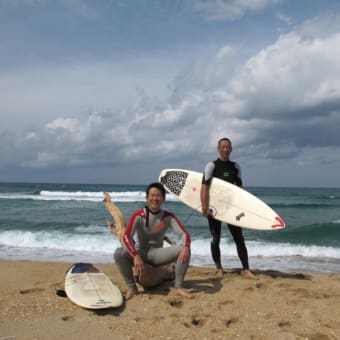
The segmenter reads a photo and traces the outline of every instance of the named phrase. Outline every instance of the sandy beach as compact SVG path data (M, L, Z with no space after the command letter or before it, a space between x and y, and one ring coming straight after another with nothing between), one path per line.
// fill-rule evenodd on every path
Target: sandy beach
M214 268L190 267L186 277L186 287L196 296L191 301L173 295L171 281L137 295L117 309L104 310L97 312L83 309L74 304L66 297L61 297L56 294L56 290L64 290L64 276L71 263L58 263L19 261L0 261L1 279L0 340L27 339L340 339L340 274L325 274L321 275L270 271L255 271L259 277L258 281L246 279L236 270L227 270L223 279L215 277ZM107 274L124 291L125 287L113 264L99 264L95 265Z

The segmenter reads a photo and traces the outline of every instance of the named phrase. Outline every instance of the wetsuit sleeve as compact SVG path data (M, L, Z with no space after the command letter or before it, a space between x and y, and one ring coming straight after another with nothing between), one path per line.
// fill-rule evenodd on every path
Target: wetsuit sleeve
M215 166L213 162L209 162L205 167L203 175L202 184L206 184L209 185L212 179L213 175L213 173Z
M170 223L172 228L175 233L181 237L183 244L183 246L190 247L191 241L190 235L189 233L184 227L175 215L171 213L167 212L166 213L170 218Z
M133 214L130 219L122 239L123 244L132 256L136 256L138 253L134 245L133 236L135 232L136 226L138 223L139 218L140 214L139 211Z

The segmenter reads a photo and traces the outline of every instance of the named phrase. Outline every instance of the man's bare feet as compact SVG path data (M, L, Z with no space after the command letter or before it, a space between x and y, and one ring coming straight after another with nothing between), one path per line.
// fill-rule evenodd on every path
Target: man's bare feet
M125 293L124 296L125 300L129 300L132 299L133 296L137 294L137 291L128 289Z
M217 277L222 278L223 278L224 274L224 272L222 268L220 268L216 270L216 273Z
M192 299L194 296L183 289L181 288L175 288L174 290L176 295L181 296L188 299Z
M243 276L249 279L255 280L259 280L259 277L255 276L251 271L247 269L248 270L243 270L242 273Z

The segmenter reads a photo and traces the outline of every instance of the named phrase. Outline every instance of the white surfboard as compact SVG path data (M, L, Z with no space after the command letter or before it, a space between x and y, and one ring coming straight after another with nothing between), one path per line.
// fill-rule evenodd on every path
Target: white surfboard
M271 208L266 203L247 191L237 186L214 177L211 182L209 208L215 219L238 226L251 229L270 230L285 228L285 223L281 217ZM165 169L160 172L159 180L168 192L172 194L188 206L202 213L200 194L203 173L180 169Z
M65 291L70 300L81 307L89 309L102 309L118 307L122 305L123 301L123 297L121 292L117 286L112 282L108 276L89 263L76 263L67 271L65 279Z

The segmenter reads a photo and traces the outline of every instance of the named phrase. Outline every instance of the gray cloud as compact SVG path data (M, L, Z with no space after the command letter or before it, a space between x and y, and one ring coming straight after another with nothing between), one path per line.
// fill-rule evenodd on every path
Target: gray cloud
M103 167L112 168L126 165L126 178L130 177L131 167L141 169L147 164L156 173L162 166L183 167L190 163L194 167L202 167L206 161L215 156L215 145L218 138L228 135L236 146L234 156L249 169L280 166L288 174L293 168L304 169L312 166L328 164L340 164L340 89L340 29L336 24L327 26L324 32L320 32L324 18L308 22L285 35L280 36L276 42L263 49L244 63L236 66L237 51L229 46L223 47L209 58L198 60L179 75L171 85L172 93L168 102L154 104L143 92L138 100L133 102L123 110L110 109L99 112L90 112L86 115L55 118L38 127L28 129L23 133L1 133L0 138L0 156L4 164L44 169L60 167L78 168L85 167ZM263 177L259 174L260 181L264 182L269 175L263 170ZM337 21L338 17L329 15L326 20ZM254 180L252 173L248 177Z

